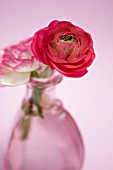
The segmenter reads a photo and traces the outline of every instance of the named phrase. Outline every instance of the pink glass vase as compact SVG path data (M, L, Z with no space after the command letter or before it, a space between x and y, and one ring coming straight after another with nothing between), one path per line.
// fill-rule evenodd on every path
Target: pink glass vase
M18 119L15 124L14 128L11 135L6 155L5 160L5 166L4 170L81 170L83 162L84 155L84 151L82 139L80 133L76 124L73 119L68 112L64 109L62 104L60 100L56 99L53 92L55 85L59 83L62 79L62 75L57 74L52 76L50 78L34 80L27 85L27 92L25 97L22 103L21 108L18 114Z

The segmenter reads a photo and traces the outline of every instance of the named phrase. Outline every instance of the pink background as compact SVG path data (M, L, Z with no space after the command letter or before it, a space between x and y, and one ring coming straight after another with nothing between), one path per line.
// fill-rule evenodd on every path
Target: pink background
M58 86L57 90L57 94L64 104L65 108L69 110L78 123L83 136L86 148L86 157L83 170L113 170L113 101L113 34L113 0L88 0L84 1L78 0L44 0L17 0L0 0L0 48L15 43L28 37L32 36L35 31L47 25L51 20L55 19L64 20L68 20L83 28L92 34L94 41L94 46L97 57L91 68L89 68L89 72L84 78L78 79L74 79L64 78L63 82ZM0 89L0 170L3 170L3 165L4 149L7 142L9 133L14 119L16 115L16 112L21 100L25 93L25 87L24 85L20 87L8 88Z

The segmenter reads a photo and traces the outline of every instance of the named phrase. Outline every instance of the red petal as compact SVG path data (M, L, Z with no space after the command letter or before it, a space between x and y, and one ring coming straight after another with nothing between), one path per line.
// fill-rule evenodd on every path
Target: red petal
M60 21L55 20L53 21L48 25L48 29L50 29L56 26L56 23L57 25Z
M46 28L45 28L41 30L36 33L35 34L35 35L32 42L31 47L33 53L37 59L45 64L47 64L47 60L46 59L44 50L42 45L42 41L46 30Z
M53 62L49 61L50 64L52 69L54 68L55 69L62 74L68 77L78 78L83 76L88 72L87 69L82 70L78 70L70 69L72 70L65 68L61 68L63 67L59 64L51 63Z

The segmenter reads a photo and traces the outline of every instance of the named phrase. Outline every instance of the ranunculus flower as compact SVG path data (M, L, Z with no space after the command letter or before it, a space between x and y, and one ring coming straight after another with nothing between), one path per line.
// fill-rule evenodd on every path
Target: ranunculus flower
M35 70L39 67L39 63L37 59L33 56L31 49L31 43L32 39L28 39L28 40L23 41L20 43L19 44L8 47L0 51L0 86L4 86L5 85L10 86L14 86L23 84L28 82L30 79L31 72Z
M55 69L66 76L71 77L80 77L84 76L87 72L86 68L90 66L93 61L95 57L95 53L94 52L92 39L89 33L86 32L82 29L78 27L67 21L56 21L56 20L51 22L48 26L48 27L42 29L35 33L31 47L34 54L37 59L43 63L50 66L53 69Z

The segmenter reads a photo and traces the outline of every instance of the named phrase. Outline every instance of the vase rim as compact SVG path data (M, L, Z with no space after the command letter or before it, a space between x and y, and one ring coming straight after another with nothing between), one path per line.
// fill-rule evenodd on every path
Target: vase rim
M31 80L28 84L27 82L28 87L29 85L32 86L45 87L43 88L53 86L61 82L63 78L63 75L58 72L55 71L50 77L44 78L31 78Z

